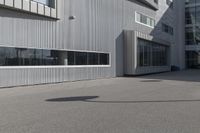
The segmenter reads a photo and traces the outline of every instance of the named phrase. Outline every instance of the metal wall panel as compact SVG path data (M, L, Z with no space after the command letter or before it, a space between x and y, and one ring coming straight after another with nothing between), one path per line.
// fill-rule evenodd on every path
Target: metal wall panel
M116 45L124 45L122 40L123 38L122 34L124 30L134 30L142 32L142 33L151 35L154 29L135 23L135 11L143 13L154 18L159 19L161 18L156 18L157 14L155 10L145 6L135 0L59 0L59 7L58 12L60 20L57 20L48 18L23 12L7 9L0 6L0 46L19 47L32 48L53 49L78 50L94 51L107 52L111 53L111 67L98 67L90 68L92 67L72 68L62 67L32 68L12 68L0 67L0 87L21 85L25 85L69 81L88 79L104 78L109 77L115 77L117 72L116 65L123 63L123 59L118 60L116 55L120 53L123 57L123 49L115 50L122 47L116 47ZM69 19L72 15L75 19ZM159 34L159 32L155 32L155 36ZM117 59L119 62L115 63Z
M166 66L154 66L142 67L138 67L137 62L138 64L138 48L137 50L138 44L137 39L139 38L151 41L154 41L153 38L154 37L147 34L142 33L138 31L124 31L125 44L125 52L123 53L126 53L124 57L125 63L124 62L125 66L124 67L125 71L124 71L126 75L136 75L147 74L159 72L163 72L170 71L170 65ZM169 46L170 46L170 42L164 41L158 41L156 42L164 45Z
M81 80L101 78L111 77L115 77L115 46L116 40L123 30L122 28L123 22L122 20L123 16L123 4L124 0L59 0L60 6L59 12L60 20L56 20L23 12L8 9L1 7L0 10L0 46L33 48L52 49L78 50L108 52L111 53L111 67L95 67L69 68L65 67L61 68L52 67L42 68L37 67L35 68L12 68L0 67L0 87L23 85L28 85L46 83L51 83L67 81ZM75 16L74 20L69 19L70 16Z

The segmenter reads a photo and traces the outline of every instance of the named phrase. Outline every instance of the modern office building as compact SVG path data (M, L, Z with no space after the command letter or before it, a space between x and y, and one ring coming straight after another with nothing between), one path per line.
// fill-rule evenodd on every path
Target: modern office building
M49 83L92 79L113 77L127 75L139 75L159 72L170 71L172 66L182 69L185 69L185 29L184 18L185 2L181 2L182 0L89 0L0 0L0 87ZM194 26L187 29L186 25L186 31L198 31L198 27ZM195 45L198 41L198 32L195 32ZM190 56L193 52L186 52L186 56ZM189 64L193 62L193 58L188 60Z
M200 68L200 1L198 0L186 0L185 7L185 15L186 21L185 19L186 24L185 29L186 33L185 31L186 51L186 57L187 67L190 68Z

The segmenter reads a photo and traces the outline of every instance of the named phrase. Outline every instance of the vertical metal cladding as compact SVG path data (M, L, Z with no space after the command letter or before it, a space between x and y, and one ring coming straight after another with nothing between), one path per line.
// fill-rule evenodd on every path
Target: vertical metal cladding
M113 77L115 76L115 40L122 31L119 27L122 27L123 4L123 0L60 0L59 13L61 19L57 20L27 13L3 8L2 6L0 9L0 45L3 46L14 47L31 48L54 49L79 50L94 51L107 52L111 53L111 67L82 67L78 68L58 67L34 67L24 67L14 68L0 67L0 87L23 85L28 85L46 83L53 83L58 82L100 78ZM70 16L75 16L74 20L69 19Z
M154 9L138 0L59 0L59 3L57 12L60 19L54 19L25 12L7 9L3 7L0 7L0 46L30 48L55 49L59 50L62 49L66 50L89 51L96 51L110 53L111 63L111 67L48 67L4 67L0 67L0 87L23 85L28 85L46 83L53 83L57 82L81 80L111 77L114 77L119 74L123 74L123 69L118 74L118 68L124 69L122 65L134 65L134 67L128 66L131 72L135 71L136 54L130 53L128 60L116 57L124 56L125 49L123 39L124 41L123 31L137 31L142 34L149 35L154 37L159 36L160 39L169 40L170 36L167 37L166 34L161 34L160 28L158 25L158 30L139 24L135 22L135 12L143 13L151 18L155 18L157 22L161 22L170 17L162 18L160 11L168 13L161 13L166 16L170 15L174 12L167 9L165 1L160 1L159 8ZM130 46L135 53L137 44L136 38L135 37L130 40L134 46ZM164 10L160 9L164 6L165 6ZM69 19L71 15L74 19ZM117 69L116 64L120 65ZM151 0L147 0L151 2Z
M13 69L7 68L9 69L0 69L0 74L1 72L0 79L0 87L10 86L23 85L43 84L44 83L52 83L68 81L81 80L85 79L89 79L102 78L102 77L106 78L111 77L109 72L111 71L107 68L11 68Z

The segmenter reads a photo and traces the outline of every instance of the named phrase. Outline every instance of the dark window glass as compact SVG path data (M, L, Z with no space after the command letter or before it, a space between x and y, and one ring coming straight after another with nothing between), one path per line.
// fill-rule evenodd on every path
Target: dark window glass
M199 27L200 19L200 6L195 6L191 7L186 7L185 12L185 17L186 17L185 21L186 25L190 25L186 27L186 38L185 42L186 40L186 45L200 45L200 25ZM186 3L187 4L193 4L198 5L200 2L199 0L187 0ZM190 29L187 28L190 26Z
M0 66L28 66L53 65L109 65L109 54L102 53L82 52L53 50L39 49L16 48L1 47L0 48Z
M199 70L200 66L200 52L194 51L187 51L186 54L186 63L188 68L198 68Z
M174 32L172 27L163 23L162 24L162 31L168 33L168 34L173 35Z
M59 53L63 53L61 51L49 50L35 50L35 55L36 59L35 57L36 61L35 59L37 65L62 65L61 61L60 64L58 61L59 57Z
M141 15L141 23L147 24L147 17L143 15Z
M109 63L109 56L110 55L101 53L100 56L100 65L108 65Z
M144 46L144 64L142 65L146 66L150 66L151 65L150 62L151 62L150 57L151 57L150 52L150 47L148 46Z
M70 52L72 51L68 52L68 65L75 65L75 52Z
M83 52L76 52L75 55L75 65L87 65L87 53Z
M138 64L140 67L151 66L167 66L168 64L168 47L160 44L148 41L142 39L138 39Z
M185 3L188 4L196 4L200 3L200 1L198 0L185 0Z
M138 48L139 52L138 50L139 56L138 60L139 66L144 66L144 50L142 45L139 45L139 50Z
M99 54L97 53L88 53L88 64L91 65L98 65L99 63Z
M82 52L53 50L39 49L16 48L1 47L0 48L0 66L31 66L50 65L109 65L109 54L102 53Z
M157 47L156 46L152 48L152 66L158 66L159 62L159 57L158 59L159 55L158 51L159 51Z

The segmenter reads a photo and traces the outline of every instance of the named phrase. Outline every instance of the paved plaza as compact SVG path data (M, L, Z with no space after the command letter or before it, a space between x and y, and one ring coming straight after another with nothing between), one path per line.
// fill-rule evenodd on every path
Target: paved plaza
M166 73L136 77L127 77L86 81L71 82L55 84L31 86L27 87L4 88L0 89L0 133L200 133L200 70L186 70L188 71Z

